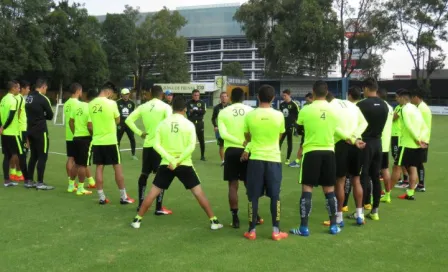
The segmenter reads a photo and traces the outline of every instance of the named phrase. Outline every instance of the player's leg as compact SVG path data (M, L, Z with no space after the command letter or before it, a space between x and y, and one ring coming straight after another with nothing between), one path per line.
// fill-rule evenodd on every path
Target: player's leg
M117 138L118 144L120 147L121 141L125 131L124 124L120 124L117 129Z
M385 195L379 200L382 202L389 202L390 204L390 192L389 195L389 201L385 201L386 199L384 198L387 193L388 188L390 188L391 180L391 175L389 169L389 153L383 153L381 174L383 178Z
M125 127L125 131L130 142L131 149L131 153L134 160L138 160L138 158L136 156L136 143L135 136L132 130L126 125L124 125Z
M124 205L131 204L136 201L128 196L125 188L124 177L121 162L121 156L120 151L118 145L108 145L106 146L100 146L103 150L103 157L104 165L112 165L114 170L116 184L120 192L120 204Z
M349 210L348 206L348 202L350 198L350 196L352 189L352 183L349 175L348 174L345 178L344 190L345 190L344 194L343 211L344 212L348 212Z
M248 239L252 240L256 239L256 230L258 210L258 204L259 198L263 195L264 189L264 175L266 170L263 161L249 160L247 168L247 179L246 184L248 199L248 211L249 227L248 231L243 235Z
M205 161L205 147L204 128L204 123L203 121L199 121L199 122L195 124L196 128L197 137L200 145L201 159L203 161Z
M38 144L37 139L34 135L30 134L28 136L29 142L30 154L30 158L28 162L28 172L30 180L32 180L34 184L34 175L38 157Z
M44 182L44 175L45 173L46 165L48 158L49 144L49 140L47 132L44 132L44 133L40 135L38 140L39 146L38 152L37 173L38 177L37 179L38 185L37 183L36 189L41 190L52 190L55 188L52 186L46 185Z
M85 189L85 183L87 172L87 166L89 165L90 151L90 139L86 138L80 138L74 140L74 145L75 149L74 154L75 166L72 168L76 168L76 170L72 171L72 175L78 176L78 186L76 194L79 196L92 194L92 192Z
M103 179L104 165L100 164L97 164L101 162L98 159L99 155L95 155L96 151L97 150L94 151L93 160L94 164L96 164L96 170L95 177L96 181L96 185L97 191L99 198L99 204L102 205L109 203L109 200L107 199L103 189Z
M67 155L66 170L67 176L69 180L69 183L70 185L71 169L74 165L74 151L75 153L74 146L74 140L70 141L66 141L66 151Z
M2 151L4 156L3 160L3 164L4 186L7 187L11 187L16 186L19 184L18 183L10 179L9 171L12 157L14 152L10 149L12 149L10 136L1 135L2 147Z
M379 207L381 196L381 191L380 174L382 162L382 149L381 142L378 142L377 149L373 158L370 170L370 175L372 182L372 192L373 200L371 213L367 217L373 220L379 220Z
M219 153L222 164L221 162L221 166L224 166L225 159L224 148L224 140L220 138L218 138L217 141L217 143L219 147Z
M286 164L290 165L290 159L293 148L293 127L292 127L286 130L287 137L287 153Z
M286 136L286 133L283 133L280 139L279 144L281 150L281 148L283 143L286 138L287 134Z
M423 161L424 157L423 149L419 148L415 149L407 149L403 156L402 163L408 169L409 177L409 186L405 194L398 197L401 199L414 200L415 198L414 193L415 195L415 189L417 185L418 181L418 172L417 168Z
M281 207L280 193L281 189L282 177L282 168L281 163L268 162L264 162L265 166L265 170L266 194L270 199L270 207L272 222L273 231L272 232L272 239L276 241L287 238L288 234L280 231Z
M239 210L238 207L239 207L238 202L238 197L239 181L237 180L231 180L233 181L228 181L228 188L229 190L228 195L229 205L232 216L232 224L231 224L233 228L238 228L240 227L240 223L238 215Z
M240 223L238 215L239 210L238 201L238 194L240 174L243 163L240 161L241 155L244 151L243 149L239 149L230 147L225 151L225 155L224 160L225 161L224 168L224 181L228 181L228 197L229 205L232 216L232 221L231 226L234 228L240 228Z
M420 192L424 192L426 191L425 184L425 169L424 165L427 161L428 157L428 148L426 148L421 151L423 154L422 153L423 159L422 157L422 162L417 168L419 179L418 186L416 187L416 191Z
M151 156L150 152L150 148L144 147L142 153L142 165L141 172L140 176L138 180L138 201L139 199L137 210L138 211L142 204L145 197L145 193L147 185L147 181L149 177L149 175L151 171L150 166L151 166L150 157Z
M335 193L336 175L336 158L333 152L326 151L322 151L322 160L320 171L319 185L323 187L322 188L325 195L326 202L326 206L328 213L330 221L330 226L329 230L330 234L336 234L341 231L340 227L343 227L343 223L342 218L340 218L341 222L338 222L338 200ZM341 192L343 192L343 181L340 183L341 187ZM341 212L340 216L342 217L342 204L339 211ZM348 151L348 146L345 146L347 153Z

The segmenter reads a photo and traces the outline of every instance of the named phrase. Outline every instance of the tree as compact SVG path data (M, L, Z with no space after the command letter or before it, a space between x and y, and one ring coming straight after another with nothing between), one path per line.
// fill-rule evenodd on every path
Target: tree
M400 40L406 47L413 61L417 79L419 86L429 92L430 77L433 72L444 67L445 54L440 46L439 42L448 40L448 33L446 27L448 20L448 0L410 0L406 1L394 0L390 0L386 5L390 14L396 18L399 30ZM426 69L426 74L421 73L422 67ZM425 57L428 57L425 64Z
M232 62L223 65L222 72L223 76L238 77L244 77L244 72L243 72L241 64L238 62Z
M283 1L269 0L251 0L243 4L235 14L234 19L241 24L242 29L246 35L247 39L258 44L259 49L266 62L266 74L277 76L288 75L307 75L326 76L331 66L336 60L339 48L338 39L339 27L337 23L337 17L331 6L332 0L287 0Z

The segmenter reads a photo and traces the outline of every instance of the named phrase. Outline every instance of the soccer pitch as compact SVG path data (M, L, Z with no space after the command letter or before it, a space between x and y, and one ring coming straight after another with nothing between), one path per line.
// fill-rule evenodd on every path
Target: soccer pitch
M445 140L448 118L437 116L433 118L433 128L426 179L427 193L416 193L416 201L398 200L397 195L403 192L400 188L393 190L392 204L380 204L380 221L369 221L362 227L355 226L346 218L346 226L338 236L331 236L321 222L328 219L322 191L318 187L313 196L313 208L310 220L310 237L291 236L285 240L274 242L270 238L272 232L268 198L260 200L260 214L265 220L265 224L257 228L257 241L248 241L242 237L247 228L247 201L242 184L239 191L241 229L234 229L229 226L231 219L227 197L228 192L227 183L222 180L223 173L211 123L211 109L206 115L206 162L199 161L199 145L195 151L193 159L204 189L219 220L226 226L223 230L210 231L208 219L193 197L179 182L175 181L165 195L164 205L173 211L173 216L153 216L154 206L146 215L139 230L131 229L130 224L136 213L136 204L124 206L119 205L119 192L115 184L112 168L108 167L105 172L105 192L112 203L104 206L99 206L96 192L89 196L78 196L66 192L67 187L64 127L50 125L50 154L46 172L46 182L57 187L54 191L39 191L17 187L0 189L1 216L0 253L0 271L208 271L345 271L349 270L368 271L446 271L448 246L448 218L446 186L446 165L448 150ZM297 183L298 169L283 166L281 229L287 231L300 223L299 202L301 188ZM133 161L129 151L124 151L122 157L126 186L129 196L137 199L137 182L141 167L141 161ZM121 148L129 149L129 142L124 135ZM299 138L295 138L293 156L297 151ZM350 212L355 210L352 197L349 203ZM138 147L142 146L142 139L137 139ZM287 150L284 142L283 153ZM141 157L141 149L136 154Z

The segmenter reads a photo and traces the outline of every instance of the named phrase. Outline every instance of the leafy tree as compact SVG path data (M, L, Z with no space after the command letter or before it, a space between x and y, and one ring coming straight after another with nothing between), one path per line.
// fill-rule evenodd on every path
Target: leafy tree
M222 69L222 73L224 76L237 77L244 77L244 72L243 72L241 64L238 62L232 62L230 63L224 64Z

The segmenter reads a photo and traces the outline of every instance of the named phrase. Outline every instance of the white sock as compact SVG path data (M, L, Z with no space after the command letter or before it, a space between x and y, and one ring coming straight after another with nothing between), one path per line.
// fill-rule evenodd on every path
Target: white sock
M120 189L120 196L122 200L127 199L126 189Z
M341 212L337 212L336 216L337 214L336 223L338 224L342 222L343 220L343 213Z
M99 196L100 200L104 200L102 201L106 200L106 197L103 190L99 190L97 191Z
M363 217L363 208L356 208L356 217Z

